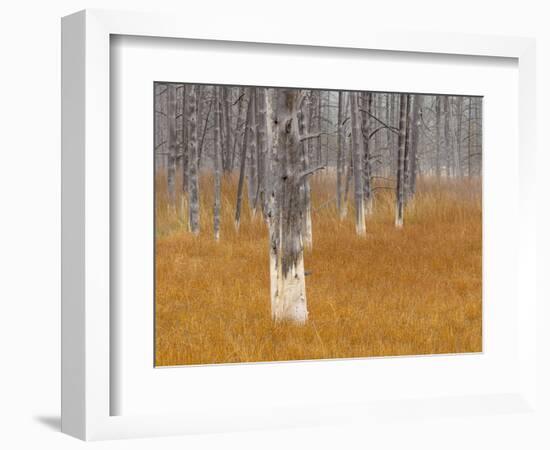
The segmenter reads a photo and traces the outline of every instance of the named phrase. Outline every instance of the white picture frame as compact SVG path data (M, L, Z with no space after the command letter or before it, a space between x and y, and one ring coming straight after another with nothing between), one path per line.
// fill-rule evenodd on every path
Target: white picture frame
M220 22L215 28L207 29L199 23L187 22L183 28L181 21L169 15L87 10L63 18L62 26L62 146L62 430L66 433L87 440L153 436L227 430L240 430L349 421L368 423L401 404L410 409L410 415L426 408L466 415L495 413L503 409L532 414L538 411L536 383L536 298L534 189L535 155L535 44L533 39L426 33L392 33L371 29L359 34L352 32L329 36L321 30L287 30L283 33L267 28L236 28ZM519 155L519 193L521 197L517 255L519 301L517 322L519 369L516 389L498 394L472 396L467 398L420 399L415 405L409 401L369 404L344 403L331 406L330 412L312 404L297 408L282 408L251 416L233 416L229 405L220 405L220 413L111 415L111 395L114 388L110 376L111 353L110 290L110 158L110 35L162 37L354 49L511 58L518 61Z

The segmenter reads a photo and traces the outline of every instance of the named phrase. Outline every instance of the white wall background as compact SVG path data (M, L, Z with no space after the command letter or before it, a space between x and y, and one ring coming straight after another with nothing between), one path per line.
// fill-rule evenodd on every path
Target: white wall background
M60 257L60 17L83 8L129 9L134 10L171 10L180 15L183 28L186 21L207 20L207 14L222 14L238 28L250 20L261 20L268 27L284 28L299 26L305 21L317 24L329 33L337 33L339 27L355 27L359 30L369 26L369 21L384 22L391 28L431 31L449 31L537 37L538 50L538 168L550 165L550 148L545 134L550 124L550 116L541 106L550 102L550 16L544 1L461 0L319 1L278 0L271 2L240 0L169 1L165 0L59 0L55 1L13 0L0 8L0 41L2 61L0 72L0 199L1 203L0 228L0 338L1 345L0 396L0 448L81 448L84 444L59 433ZM471 419L443 419L403 423L402 427L382 424L375 429L352 428L305 429L145 440L94 443L95 448L214 448L278 448L282 447L327 448L421 448L440 440L442 448L550 448L548 441L542 442L541 424L524 417L506 416ZM538 245L546 256L539 255L539 275L549 274L549 240L539 232ZM548 189L539 178L540 204L548 203ZM548 282L540 281L540 300L548 300ZM539 218L540 230L548 230L550 225L548 212ZM546 375L550 378L547 359L540 362ZM548 342L549 331L541 330L541 336ZM548 314L549 308L543 304L539 314Z

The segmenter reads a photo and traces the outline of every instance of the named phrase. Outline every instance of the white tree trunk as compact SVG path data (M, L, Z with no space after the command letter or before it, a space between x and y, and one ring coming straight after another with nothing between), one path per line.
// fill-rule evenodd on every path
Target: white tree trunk
M271 289L272 318L277 321L289 321L300 324L306 323L308 314L306 298L302 232L303 228L304 197L301 192L306 175L301 169L300 146L298 111L301 96L299 91L290 89L280 89L275 94L276 99L271 112L272 134L271 169L272 169L269 216Z

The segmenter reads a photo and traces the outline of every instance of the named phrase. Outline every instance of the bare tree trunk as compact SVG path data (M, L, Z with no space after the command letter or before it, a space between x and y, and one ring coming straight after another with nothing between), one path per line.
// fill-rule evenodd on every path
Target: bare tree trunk
M322 91L317 91L316 94L317 103L316 106L316 125L317 133L319 133L319 137L316 139L317 143L316 148L316 164L321 164L322 158L322 138L320 133L322 132L322 120L321 116L322 108Z
M394 164L393 151L393 134L390 128L386 128L386 141L388 160L389 161L388 168L388 175L395 173L392 169ZM392 104L393 100L389 93L386 96L386 111L385 122L392 127L393 123L393 117Z
M181 109L182 113L182 143L181 166L182 196L181 194L181 219L184 224L188 220L187 217L188 208L187 199L189 188L189 122L186 118L187 112L188 95L189 87L183 84L182 103Z
M170 82L167 86L167 92L168 96L167 107L168 134L167 138L168 144L168 158L167 177L168 199L169 208L173 211L175 210L176 201L175 184L176 172L177 144L176 121L176 85Z
M227 99L229 88L225 86L221 87L222 122L223 140L223 170L228 173L230 169L231 139L231 126L230 109L228 99Z
M214 238L218 242L220 235L220 221L221 199L221 173L220 169L221 163L221 154L222 148L220 132L221 124L221 118L220 97L219 93L220 87L214 87L213 97L215 106L214 140L214 153L213 157L214 177L214 194L213 217Z
M188 85L187 119L189 123L189 137L188 141L189 163L188 161L189 169L189 229L193 234L198 234L200 230L199 203L199 182L197 150L198 150L197 133L196 91L196 85Z
M246 165L247 146L248 142L249 125L253 111L253 103L251 100L251 88L247 88L246 91L248 95L248 102L246 118L244 128L240 158L240 165L237 195L235 218L235 226L237 230L239 229L242 206L242 197Z
M211 113L213 102L218 99L217 94L212 93L207 112L206 118L203 125L202 129L202 133L199 146L198 153L198 164L199 168L200 168L204 144L208 128L208 124ZM215 87L212 89L216 90L219 89ZM221 136L220 139L221 142Z
M336 165L337 163L336 178L336 196L337 208L341 221L344 217L343 212L343 180L345 159L344 161L345 154L344 147L345 138L343 135L344 100L344 93L340 90L338 93L337 140L337 158Z
M281 89L276 91L276 110L272 112L273 136L273 146L271 167L273 168L273 182L271 187L269 219L272 317L277 321L283 320L301 324L306 323L308 315L306 298L302 230L303 197L300 191L306 174L300 171L300 140L298 126L298 111L300 100L299 90Z
M407 105L405 123L405 148L404 155L403 172L404 190L403 201L406 206L407 201L410 196L410 159L412 134L411 125L411 106L413 99L412 95L408 93L407 98Z
M248 137L247 150L248 182L247 186L248 188L248 204L251 211L252 217L254 217L256 212L256 196L258 192L257 164L256 129L255 95L255 88L250 88L249 102L250 102L249 108L251 108L251 113L248 119Z
M238 103L239 103L237 116L236 121L235 129L231 154L227 156L228 160L226 164L229 173L233 170L236 153L236 151L241 133L241 128L244 124L245 120L245 117L243 117L243 112L245 109L243 108L245 92L244 88L241 88L239 92Z
M400 94L400 115L399 126L398 147L397 170L396 202L396 209L395 226L399 228L403 227L404 192L404 160L405 152L406 134L407 98L407 94Z
M420 118L420 111L423 106L424 95L415 95L414 97L412 110L411 137L410 162L410 167L409 171L410 175L409 190L409 196L415 195L416 190L416 184L418 161L418 146L419 140Z
M449 97L446 95L443 99L444 128L444 137L446 157L446 174L449 179L452 175L451 166L452 166L451 159L450 136L450 118Z
M257 130L258 166L259 199L263 216L266 217L267 211L266 199L267 185L267 135L267 121L266 100L267 90L264 88L256 88L256 98Z
M471 162L472 136L471 132L472 114L472 100L470 96L468 106L468 165L467 163L468 171L468 177L470 177L472 173L471 170Z
M462 154L461 156L462 148L462 129L463 101L462 97L456 97L456 107L457 111L456 122L457 120L456 129L456 136L455 159L456 174L459 178L463 176L462 165Z
M304 205L305 209L304 214L305 216L302 222L303 228L303 236L305 247L311 250L313 241L312 232L311 209L311 196L309 180L305 178L303 187ZM307 114L310 109L301 107L299 113L299 131L300 137L307 135L306 129L309 129L309 121L310 119ZM309 151L310 139L307 139L300 144L301 156L301 167L303 171L308 170L310 165L309 156ZM310 101L311 91L307 94Z
M363 145L363 187L365 206L365 212L368 216L372 213L371 178L371 161L370 142L369 138L370 132L370 118L369 114L372 114L372 94L364 91L361 95L363 111L361 115L362 119L361 133Z
M166 102L162 100L167 91L166 85L155 83L155 117L154 121L155 129L155 160L156 168L165 170L167 167L168 152L166 150L166 132L165 134L167 118L164 108Z
M441 97L436 95L436 104L435 108L436 122L436 136L435 140L436 148L436 175L439 181L441 174L441 138L440 134L441 128Z
M360 128L361 124L358 107L358 93L350 92L351 102L351 122L352 132L353 164L355 191L356 230L358 235L363 236L366 234L365 214L364 205L363 170L361 132Z

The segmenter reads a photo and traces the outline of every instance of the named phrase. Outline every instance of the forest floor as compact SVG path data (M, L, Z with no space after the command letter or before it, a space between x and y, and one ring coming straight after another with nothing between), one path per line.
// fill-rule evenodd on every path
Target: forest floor
M245 201L239 232L234 227L236 180L232 178L223 180L221 239L215 242L212 229L212 181L205 175L201 180L201 231L199 237L189 233L180 211L168 212L163 177L157 177L156 202L156 365L174 365L432 354L480 352L482 348L482 216L480 181L420 180L415 199L406 207L404 229L394 228L394 192L386 189L377 189L372 216L367 216L367 237L356 236L351 203L346 220L340 221L333 201L335 185L332 175L320 174L312 177L312 197L313 249L305 252L306 288L309 319L305 326L271 322L270 306L268 232L260 211L253 218Z

